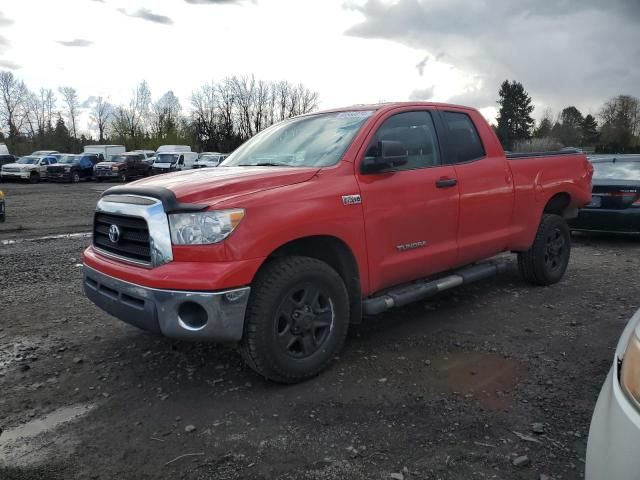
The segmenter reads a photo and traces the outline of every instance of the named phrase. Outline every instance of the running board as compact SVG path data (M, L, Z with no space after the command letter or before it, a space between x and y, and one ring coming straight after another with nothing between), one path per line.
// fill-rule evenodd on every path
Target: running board
M407 285L389 290L383 294L363 300L362 305L364 315L376 315L394 307L399 307L431 297L443 291L459 286L464 285L495 276L499 273L505 272L511 264L511 259L502 259L482 263L463 268L448 276L435 280Z

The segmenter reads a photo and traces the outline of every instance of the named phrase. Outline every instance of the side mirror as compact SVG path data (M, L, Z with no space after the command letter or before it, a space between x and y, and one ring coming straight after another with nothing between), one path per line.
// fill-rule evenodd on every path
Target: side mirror
M402 142L387 140L380 140L373 149L371 147L367 154L371 155L371 150L375 150L375 156L367 156L363 159L363 173L375 173L388 168L392 168L406 164L408 161L408 151Z

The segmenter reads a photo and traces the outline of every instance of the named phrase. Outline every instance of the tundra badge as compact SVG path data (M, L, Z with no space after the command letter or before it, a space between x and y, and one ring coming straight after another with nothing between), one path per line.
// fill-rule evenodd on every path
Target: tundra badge
M344 206L361 204L362 203L360 194L354 194L352 195L346 195L342 196L342 201Z
M423 240L410 243L398 245L396 247L399 252L425 247L426 245L426 241Z

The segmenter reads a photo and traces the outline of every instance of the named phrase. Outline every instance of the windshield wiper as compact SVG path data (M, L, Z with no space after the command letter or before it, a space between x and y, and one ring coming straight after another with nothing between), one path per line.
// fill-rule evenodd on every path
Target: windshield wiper
M292 166L286 163L270 162L257 162L259 163L247 164L242 164L238 166L276 166L288 167Z

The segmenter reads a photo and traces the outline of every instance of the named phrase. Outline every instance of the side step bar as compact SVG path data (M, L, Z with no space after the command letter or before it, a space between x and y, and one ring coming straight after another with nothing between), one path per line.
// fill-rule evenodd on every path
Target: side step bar
M506 271L511 264L511 259L499 259L466 267L448 276L435 280L407 285L387 291L383 294L363 300L362 305L364 315L376 315L394 307L399 307L431 297L443 291L462 285L471 283L491 277Z

